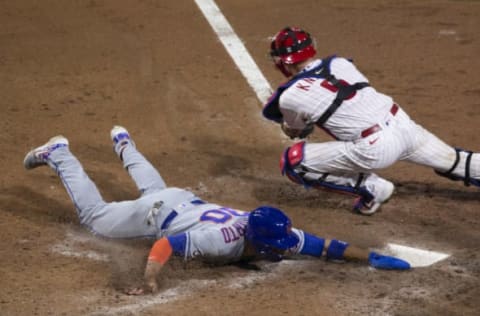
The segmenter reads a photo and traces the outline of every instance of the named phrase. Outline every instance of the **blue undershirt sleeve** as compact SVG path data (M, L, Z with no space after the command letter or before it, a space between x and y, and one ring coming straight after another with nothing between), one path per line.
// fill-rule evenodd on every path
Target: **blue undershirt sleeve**
M184 256L186 251L186 243L187 237L185 233L184 233L176 235L167 237L168 240L171 245L173 252L176 256Z

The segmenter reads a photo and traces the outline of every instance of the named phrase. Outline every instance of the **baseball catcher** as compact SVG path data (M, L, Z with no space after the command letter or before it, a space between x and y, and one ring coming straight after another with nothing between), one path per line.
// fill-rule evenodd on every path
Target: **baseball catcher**
M480 157L479 153L452 147L412 120L406 112L391 97L376 90L354 64L352 60L333 55L323 58L316 58L316 45L309 33L297 27L285 27L274 36L270 44L270 55L275 66L289 80L277 89L263 108L263 115L268 119L281 125L283 132L291 138L304 139L313 132L314 126L321 128L334 138L334 141L322 143L310 143L303 140L294 144L286 149L281 158L281 172L291 180L308 188L326 189L356 196L353 211L367 215L375 213L379 207L390 199L395 188L393 183L376 175L374 171L388 167L400 160L414 163L432 168L439 175L469 185L480 186Z
M157 278L163 266L173 254L189 259L198 257L208 261L224 263L242 260L263 260L278 261L287 256L306 255L334 260L355 260L362 261L375 268L384 269L406 270L410 268L409 263L400 259L355 247L343 241L333 239L328 240L292 227L289 217L280 210L269 206L258 207L251 212L240 211L202 200L190 191L173 187L167 187L163 179L158 172L137 149L127 130L117 125L110 132L116 153L136 184L141 196L135 200L108 203L103 199L96 186L86 173L77 158L70 152L68 140L62 136L53 137L47 143L32 150L25 156L24 165L27 170L46 165L50 166L59 176L76 208L81 223L96 235L109 238L151 238L156 240L150 251L145 272L145 286L128 290L128 294L142 294L146 292L155 292L158 288Z

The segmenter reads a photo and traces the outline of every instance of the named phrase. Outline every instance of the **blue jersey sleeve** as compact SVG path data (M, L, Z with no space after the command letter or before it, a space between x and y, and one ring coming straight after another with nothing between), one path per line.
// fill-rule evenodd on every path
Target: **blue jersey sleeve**
M301 248L299 253L303 255L307 255L317 257L321 257L324 248L325 240L325 239L304 232L304 240L303 247Z

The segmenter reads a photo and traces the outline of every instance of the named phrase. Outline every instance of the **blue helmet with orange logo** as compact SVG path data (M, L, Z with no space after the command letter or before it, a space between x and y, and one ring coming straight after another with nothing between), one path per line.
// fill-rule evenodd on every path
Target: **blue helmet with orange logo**
M255 248L258 253L268 259L274 261L278 261L282 259L282 255L284 251L297 245L299 241L298 237L292 230L291 219L280 210L276 208L268 206L262 206L257 208L250 213L246 230L246 238Z

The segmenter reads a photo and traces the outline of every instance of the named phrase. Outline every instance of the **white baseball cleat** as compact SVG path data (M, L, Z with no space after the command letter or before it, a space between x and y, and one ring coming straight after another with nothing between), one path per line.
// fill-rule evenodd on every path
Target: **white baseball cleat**
M68 139L61 135L57 135L59 136L52 137L47 143L32 150L25 156L23 164L26 169L32 169L47 164L47 160L51 152L61 147L67 147L69 144Z
M353 211L365 215L371 215L375 213L379 209L381 205L387 203L393 194L396 187L390 182L385 180L385 184L377 194L376 192L374 199L370 203L366 203L362 200L362 196L357 198L354 203Z
M135 144L131 138L129 133L126 128L123 127L118 125L115 125L112 129L110 133L111 138L114 144L114 150L120 158L122 160L123 160L122 155L123 151L128 144L132 144L135 148Z
M114 143L114 145L118 144L121 140L130 140L130 136L126 128L123 127L118 125L115 125L112 129L110 134L111 138Z

